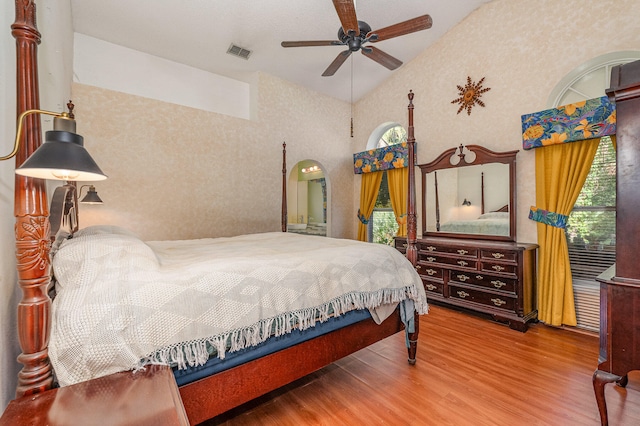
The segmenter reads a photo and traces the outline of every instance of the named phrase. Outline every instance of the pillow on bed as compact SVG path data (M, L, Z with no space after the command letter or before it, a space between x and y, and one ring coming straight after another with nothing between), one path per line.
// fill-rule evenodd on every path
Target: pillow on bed
M509 213L507 212L488 212L490 213L485 213L479 216L478 218L479 220L488 219L509 219Z
M112 225L94 225L81 229L74 234L73 238L81 236L108 234L124 235L139 238L136 234L129 230L118 226Z
M61 288L90 286L100 276L107 276L114 281L124 279L131 274L146 274L159 268L159 263L156 254L149 246L128 230L122 228L109 226L94 226L82 230L76 233L72 239L63 241L52 260L57 289Z

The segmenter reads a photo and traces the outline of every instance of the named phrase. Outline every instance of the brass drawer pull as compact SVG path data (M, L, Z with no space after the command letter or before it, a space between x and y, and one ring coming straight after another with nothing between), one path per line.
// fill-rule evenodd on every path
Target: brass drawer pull
M507 284L501 281L497 280L493 280L492 282L491 280L491 285L492 283L495 287L496 288L500 289L502 287L507 285Z
M457 265L458 264L461 266L467 266L468 264L469 263L463 260L459 260L461 261L457 261Z
M437 287L432 284L426 284L425 286L427 290L428 290L432 291L437 289Z
M490 299L494 304L495 305L499 307L507 303L507 302L501 299L497 298Z
M423 267L421 265L416 265L416 270L419 270Z
M464 292L466 291L458 291L457 293L459 297L464 299L465 298L471 294Z
M485 278L481 275L476 275L476 279L478 280L482 280Z
M465 281L471 278L470 277L462 274L458 274L460 275L457 275L458 280L463 282L467 282Z
M504 257L505 255L502 253L494 252L496 253L492 253L492 256L496 259L500 259Z
M436 251L436 247L432 246L427 246L426 249L428 251L433 252L431 251Z
M428 258L427 256L427 260L430 262L435 262L436 260L436 258L434 257L429 256Z
M437 272L437 271L433 269L428 269L425 271L428 275L432 276L438 273Z
M498 265L493 265L492 268L493 269L498 272L505 270L506 269L502 266Z
M403 248L407 248L408 246L408 244L407 243L403 243L402 246Z
M458 254L463 255L470 253L468 251L463 249L459 249L458 251L457 249Z

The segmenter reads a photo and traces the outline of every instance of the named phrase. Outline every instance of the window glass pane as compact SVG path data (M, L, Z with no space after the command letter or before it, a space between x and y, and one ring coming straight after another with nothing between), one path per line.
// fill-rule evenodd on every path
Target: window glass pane
M397 232L398 226L392 209L381 209L375 208L372 217L372 235L372 242L390 245L393 245L393 239Z
M589 281L593 285L597 285L595 278L615 263L615 222L616 218L615 181L616 170L615 153L611 140L607 137L602 139L583 188L569 217L569 225L566 230L571 268L574 280Z
M378 148L396 144L404 142L407 140L407 134L405 129L401 126L396 126L387 130L382 136L378 143Z

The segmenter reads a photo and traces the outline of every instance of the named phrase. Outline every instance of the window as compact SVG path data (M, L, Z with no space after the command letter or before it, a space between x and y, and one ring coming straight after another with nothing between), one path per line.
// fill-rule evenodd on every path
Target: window
M610 137L606 137L601 139L598 149L586 181L570 215L566 232L568 243L570 261L574 284L597 286L595 278L603 272L615 262L615 244L616 194L615 190L616 164L615 151Z
M383 176L375 206L367 228L368 234L368 241L382 244L393 245L393 239L397 232L398 226L391 204L389 193L387 177L387 173L383 171Z
M378 140L377 148L385 147L388 146L404 142L407 140L407 135L406 130L401 126L397 125L390 128L381 136L379 142Z
M599 283L594 279L615 262L615 153L610 138L602 138L588 178L569 218L569 225L566 232L571 270L572 271L577 321L577 327L597 332L599 328L599 314L600 308ZM548 107L555 107L597 97L603 96L610 83L611 69L616 65L627 63L640 59L640 52L636 51L613 52L594 58L578 67L565 76L556 86L548 98Z
M398 227L393 210L391 205L387 180L387 173L383 172L383 176L375 207L367 225L368 241L372 242L392 245L394 236L397 234ZM367 145L367 149L376 149L400 143L406 142L407 138L407 132L399 123L388 122L382 124L375 129L370 136Z

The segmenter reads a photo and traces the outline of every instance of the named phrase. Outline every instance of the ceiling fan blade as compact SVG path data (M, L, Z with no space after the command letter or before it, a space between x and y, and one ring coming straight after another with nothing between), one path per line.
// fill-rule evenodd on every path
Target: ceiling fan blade
M342 27L345 34L349 34L349 31L355 31L355 36L359 35L360 32L354 4L353 0L333 0L334 6L341 22Z
M365 48L361 48L362 54L377 62L390 70L394 70L401 66L403 62L379 49L372 46L368 46Z
M333 76L335 73L351 54L351 50L347 50L340 53L323 73L322 75L323 77L328 76Z
M423 30L431 28L432 24L432 18L428 15L424 15L412 19L389 26L378 30L372 31L367 34L367 38L373 34L377 35L377 39L371 39L370 42L376 42L404 35Z
M319 46L323 46L340 45L341 43L337 41L333 40L319 40L317 41L285 41L281 42L281 46L286 48L289 47L298 47Z

